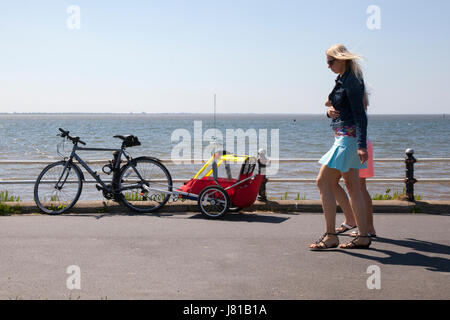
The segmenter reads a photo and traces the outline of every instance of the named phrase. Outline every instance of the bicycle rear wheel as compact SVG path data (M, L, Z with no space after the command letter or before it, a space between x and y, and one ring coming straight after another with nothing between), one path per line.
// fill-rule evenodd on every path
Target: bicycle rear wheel
M82 175L79 169L72 163L68 163L65 161L61 161L49 165L43 169L36 181L34 189L34 199L39 209L46 214L61 214L71 209L78 200L82 190Z
M169 199L172 191L172 179L170 174L166 167L157 160L149 157L141 157L133 160L122 168L117 188L120 191L119 200L127 207L134 211L141 213L148 213L153 212L165 205Z

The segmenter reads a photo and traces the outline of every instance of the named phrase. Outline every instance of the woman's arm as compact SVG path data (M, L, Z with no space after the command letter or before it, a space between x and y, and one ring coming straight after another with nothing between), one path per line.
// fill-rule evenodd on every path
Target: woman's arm
M340 112L333 107L330 100L328 98L325 103L325 107L326 105L328 108L326 113L328 118L330 118L335 119L339 117L340 113Z
M327 117L334 119L338 118L340 114L341 113L337 110L332 106L328 108L327 113Z
M327 99L325 103L325 106L330 107L331 105L331 103L329 99ZM329 113L329 109L328 107L326 114L329 119L330 117Z
M351 110L356 126L356 132L358 149L366 149L367 129L367 118L364 106L364 82L360 83L358 79L354 75L348 82L345 86L346 93L350 103Z

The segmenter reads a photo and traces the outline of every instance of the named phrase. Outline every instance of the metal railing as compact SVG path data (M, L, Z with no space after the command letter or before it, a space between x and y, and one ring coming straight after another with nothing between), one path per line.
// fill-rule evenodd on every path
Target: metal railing
M375 158L374 162L384 163L393 162L404 162L406 165L406 177L402 179L400 178L369 178L366 182L377 183L405 183L406 187L406 196L409 201L414 201L414 189L413 187L415 183L450 183L450 178L424 178L418 179L414 178L414 163L418 162L422 163L439 162L450 162L450 158L423 158L418 160L414 158L412 149L406 149L406 158ZM13 164L26 165L32 165L37 164L46 165L59 160L54 159L52 160L0 160L0 165L9 165ZM266 182L287 183L315 183L316 178L268 178ZM270 159L271 162L286 163L317 163L318 159L310 158L286 158L284 159ZM199 164L206 163L209 159L159 159L164 163ZM36 180L0 179L0 185L15 184L34 184ZM99 159L97 160L86 160L85 162L89 164L105 164L109 163L110 159ZM189 179L171 179L175 183L183 183ZM96 183L96 180L86 180L85 183Z

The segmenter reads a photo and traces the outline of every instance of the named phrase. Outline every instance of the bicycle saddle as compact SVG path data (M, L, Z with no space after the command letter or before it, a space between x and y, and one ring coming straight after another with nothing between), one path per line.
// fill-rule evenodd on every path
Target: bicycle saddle
M114 138L118 138L122 140L123 142L123 146L126 147L130 147L137 146L141 145L140 140L139 142L138 137L131 135L125 135L127 136L119 135L115 135Z

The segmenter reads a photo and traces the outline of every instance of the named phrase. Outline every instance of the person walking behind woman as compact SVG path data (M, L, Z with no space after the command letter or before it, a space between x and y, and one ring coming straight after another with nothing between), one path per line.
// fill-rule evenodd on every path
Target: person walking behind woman
M350 201L358 229L358 235L349 243L340 245L343 249L368 248L372 242L367 234L366 213L365 202L360 188L359 169L367 168L365 163L368 159L367 144L367 118L363 103L365 91L364 82L361 69L357 61L360 57L350 52L342 44L337 44L330 47L326 52L326 57L329 68L338 75L335 82L335 86L328 97L331 106L339 111L339 116L332 120L331 126L334 132L335 140L333 146L319 161L322 165L317 178L317 185L319 189L326 225L326 232L317 242L308 245L311 250L322 250L339 246L339 240L335 231L336 209L336 199L334 193L334 187L341 175L342 175L350 197Z
M371 197L367 189L366 178L374 177L373 156L373 146L370 140L367 137L367 149L368 153L367 168L359 170L360 184L366 206L367 231L370 237L376 237L376 233L373 221L373 206ZM334 195L344 214L345 220L340 227L336 228L336 233L342 233L356 228L355 218L345 190L339 185L339 179L336 183L334 190ZM339 112L327 101L325 105L329 107L327 111L327 116L334 119L339 116ZM367 113L368 99L366 93L364 96L364 105ZM358 232L354 230L349 236L357 236Z

